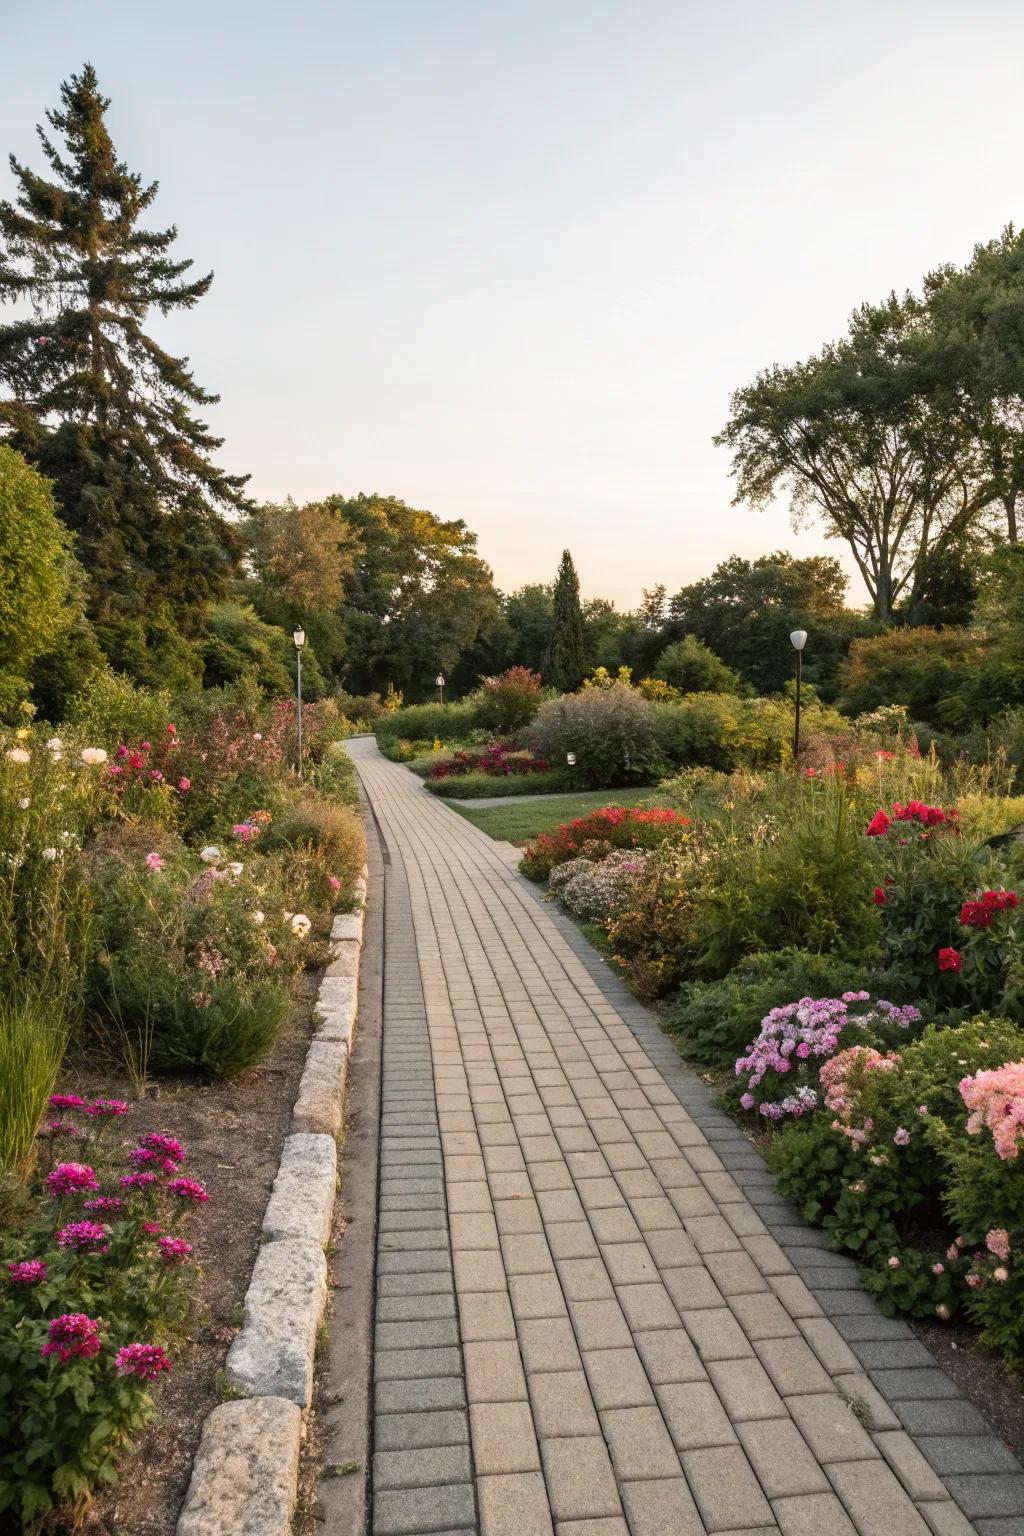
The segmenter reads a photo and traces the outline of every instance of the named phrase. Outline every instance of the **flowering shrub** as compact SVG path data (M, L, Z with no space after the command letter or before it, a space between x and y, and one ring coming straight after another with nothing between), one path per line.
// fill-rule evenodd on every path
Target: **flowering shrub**
M553 870L549 882L549 888L571 914L581 920L607 927L629 901L650 857L649 852L639 850L615 849L596 861L583 857L569 861Z
M884 1060L876 1050L862 1045L841 1049L854 1031L873 1040L906 1031L922 1019L917 1007L901 1007L881 998L872 1004L868 991L850 991L839 998L805 999L772 1009L763 1020L759 1036L735 1064L736 1076L746 1077L746 1087L739 1103L744 1110L756 1109L766 1119L798 1118L816 1108L819 1101L818 1082L820 1064L826 1058L826 1066L820 1068L820 1078L828 1108L837 1114L845 1064L866 1051L871 1066Z
M480 726L504 733L520 730L532 720L540 705L542 681L539 674L524 666L513 666L497 676L484 679L477 700L477 720Z
M991 1132L997 1154L1002 1161L1015 1161L1024 1143L1024 1060L963 1078L959 1086L964 1103L971 1112L966 1126L968 1134L979 1135L984 1128Z
M586 844L591 850L591 856L598 858L613 848L652 848L690 826L689 819L680 812L667 807L631 808L611 805L560 826L554 834L542 834L527 847L520 865L523 874L534 880L545 880L557 865L577 856Z
M476 772L492 777L502 777L547 774L551 771L551 764L544 758L536 757L528 751L519 749L510 743L496 742L480 753L459 748L450 758L433 763L427 776L434 781L467 775Z
M573 754L572 774L578 787L589 788L649 783L656 778L665 762L656 738L656 709L627 683L614 682L609 686L586 687L582 692L551 699L542 704L526 734L532 750L558 768Z
M59 1095L51 1107L74 1118L81 1161L56 1165L41 1182L39 1216L0 1246L0 1449L0 1522L26 1528L57 1504L80 1514L94 1482L114 1480L118 1453L151 1414L150 1384L173 1367L167 1346L179 1335L185 1322L191 1245L177 1233L196 1202L175 1200L167 1168L159 1167L142 1182L124 1183L143 1176L121 1174L121 1155L103 1145L103 1130L117 1115L107 1112L108 1100L91 1106L72 1095ZM177 1171L186 1154L176 1138L150 1135L140 1147Z

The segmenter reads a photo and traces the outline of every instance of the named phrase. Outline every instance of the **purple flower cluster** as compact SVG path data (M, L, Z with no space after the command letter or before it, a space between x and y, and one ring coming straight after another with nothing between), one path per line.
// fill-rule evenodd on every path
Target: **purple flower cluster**
M75 1252L106 1254L109 1250L110 1228L92 1221L85 1220L71 1223L56 1232L56 1242L59 1247Z
M47 1265L41 1260L27 1260L25 1261L8 1261L9 1281L11 1285L33 1286L44 1282L47 1277Z
M89 1318L85 1313L63 1314L48 1324L48 1341L39 1352L43 1358L56 1354L60 1357L60 1362L63 1366L76 1356L90 1358L98 1353L101 1347L101 1339L99 1335L99 1321Z
M814 999L806 997L794 1003L771 1009L762 1021L759 1037L735 1063L736 1076L747 1076L746 1090L740 1100L741 1106L773 1120L804 1115L817 1107L819 1094L809 1081L798 1082L783 1096L761 1098L755 1093L769 1073L783 1078L792 1073L807 1078L811 1072L810 1062L833 1056L839 1048L841 1033L852 1026L862 1030L907 1028L921 1019L920 1011L912 1006L899 1006L880 998L873 1003L867 991L846 992L839 998Z

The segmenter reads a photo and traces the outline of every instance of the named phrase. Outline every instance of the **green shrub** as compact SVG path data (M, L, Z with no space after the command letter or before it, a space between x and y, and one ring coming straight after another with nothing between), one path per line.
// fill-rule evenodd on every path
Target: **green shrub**
M730 1069L747 1044L756 1038L762 1021L769 1011L805 997L838 997L847 991L866 989L897 1002L908 1000L895 995L886 977L870 972L862 959L844 959L803 949L785 948L774 952L749 954L727 975L716 981L695 980L684 984L672 1002L668 1017L685 1054L703 1063Z
M317 852L323 867L341 881L343 890L350 892L366 861L366 845L363 821L358 809L349 804L332 803L315 794L306 794L269 825L260 845L268 850L285 846L295 850L303 849Z
M133 745L146 740L161 741L169 722L174 723L173 701L169 690L142 688L108 666L94 673L85 687L70 700L68 708L68 723L79 727L83 737L91 737L93 745L102 746L111 752L121 741Z
M724 663L709 646L692 634L687 634L662 651L653 670L653 675L684 694L699 693L714 693L737 694L742 686L740 676Z
M957 628L933 629L917 626L896 628L870 638L855 639L840 670L843 709L855 715L889 705L905 705L913 718L941 722L943 701L969 679L984 657L984 646L972 631Z
M432 741L439 739L447 745L464 738L477 725L477 703L470 701L449 704L429 703L409 706L383 715L374 722L374 732L379 744L400 738Z
M329 743L319 761L313 764L309 770L309 781L321 796L339 803L354 806L359 806L358 779L353 761L341 739Z
M476 772L458 776L425 781L425 787L432 795L446 799L469 800L499 796L567 793L575 786L570 770L552 771L535 775L512 775L498 779L493 775Z
M662 760L656 739L654 707L635 690L620 682L606 687L590 687L577 694L565 695L544 702L527 734L532 749L558 769L574 754L571 774L575 786L589 789L649 783L661 772Z
M27 1170L38 1129L55 1084L69 1036L68 1024L59 1004L39 997L21 1000L11 997L0 997L0 1174L23 1176Z

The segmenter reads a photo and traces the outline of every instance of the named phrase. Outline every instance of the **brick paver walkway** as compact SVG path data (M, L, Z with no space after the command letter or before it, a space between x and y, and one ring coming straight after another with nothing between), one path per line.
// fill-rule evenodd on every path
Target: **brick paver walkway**
M384 1051L374 1406L373 1528L376 1536L480 1532L487 1536L690 1536L705 1532L795 1536L1020 1536L1024 1529L1024 1473L903 1325L880 1318L849 1268L777 1200L753 1149L719 1116L641 1011L517 876L499 848L363 739L350 745L382 837L386 861Z

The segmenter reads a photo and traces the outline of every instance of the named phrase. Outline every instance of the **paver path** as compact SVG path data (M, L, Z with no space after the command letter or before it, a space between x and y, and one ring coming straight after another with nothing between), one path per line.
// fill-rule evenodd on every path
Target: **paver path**
M1024 1533L1024 1474L903 1325L880 1318L849 1267L778 1202L756 1153L712 1107L644 1013L522 882L496 844L423 791L418 780L363 739L350 745L382 837L386 867L383 1091L374 1400L373 1528L377 1536L482 1532L484 1536L674 1536L735 1532L753 1536L958 1536L972 1530L998 1536Z

